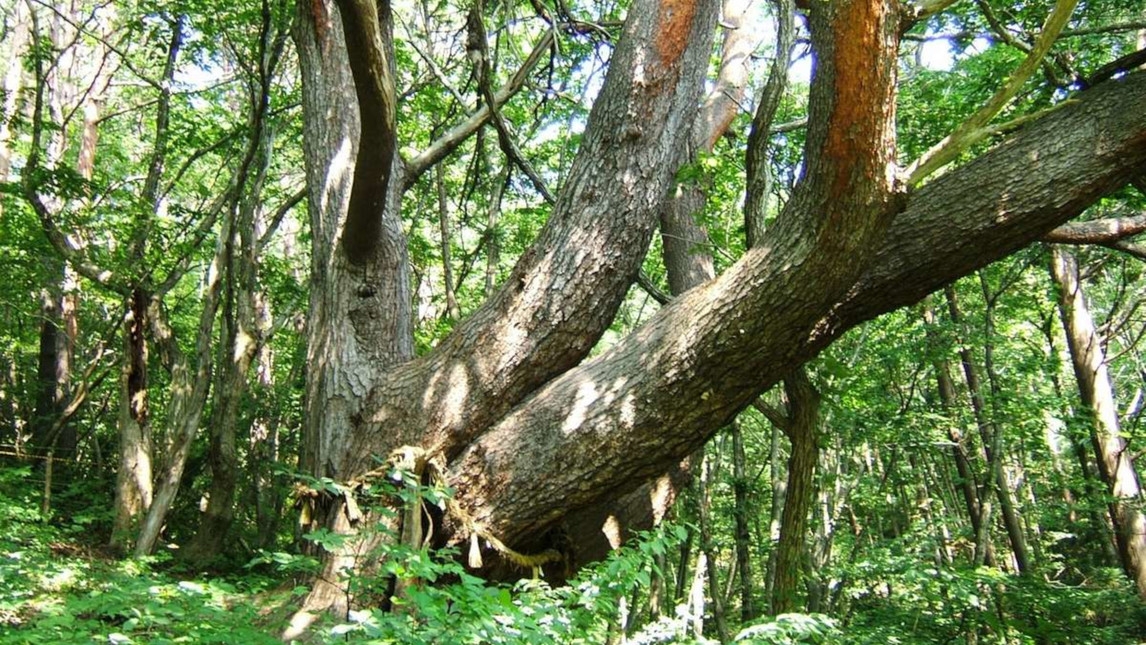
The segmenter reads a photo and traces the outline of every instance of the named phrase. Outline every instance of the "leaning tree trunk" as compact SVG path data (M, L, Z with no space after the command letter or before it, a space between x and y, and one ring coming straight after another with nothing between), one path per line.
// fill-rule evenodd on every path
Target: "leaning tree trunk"
M339 420L352 436L313 465L351 486L395 447L410 444L440 460L443 477L458 491L446 537L456 542L487 535L524 549L574 511L598 504L667 471L697 448L757 395L853 325L908 302L1035 239L1146 167L1146 115L1132 109L1146 93L1146 83L1131 75L1115 89L1097 88L1028 125L1008 142L917 190L887 237L883 234L906 200L895 188L893 122L898 6L874 0L813 3L810 22L818 66L811 86L805 176L764 241L721 276L674 299L645 326L590 362L581 362L610 321L635 276L669 184L684 117L694 111L716 6L639 0L633 6L570 176L541 235L497 293L427 356L370 375L375 383L354 379L342 393L366 392L365 400L313 399L325 391L308 386L311 417L329 407L362 412ZM350 331L353 310L319 310L308 322ZM310 166L312 201L332 194L328 169ZM315 267L323 269L364 256L328 245ZM323 284L314 287L370 299L372 284ZM329 499L327 526L350 526L343 502ZM333 20L308 22L310 42L326 43ZM303 82L338 53L313 49ZM327 352L359 339L337 338L311 352ZM354 73L359 103L373 91ZM311 363L322 374L348 374L318 360ZM374 279L381 273L344 271L345 279ZM311 96L308 120L325 117ZM312 330L312 342L328 331Z
M1091 437L1101 478L1109 495L1108 507L1123 568L1135 585L1139 596L1146 600L1146 517L1138 507L1141 491L1138 477L1131 454L1121 433L1112 380L1107 366L1103 340L1095 327L1081 283L1078 264L1073 255L1061 247L1055 246L1052 252L1052 275L1059 290L1059 307L1082 402L1091 417Z

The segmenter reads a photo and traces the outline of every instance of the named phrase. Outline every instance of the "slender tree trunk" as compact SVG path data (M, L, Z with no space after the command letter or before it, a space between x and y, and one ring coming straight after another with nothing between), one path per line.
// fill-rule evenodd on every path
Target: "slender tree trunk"
M439 240L448 317L455 321L460 319L461 314L456 294L452 262L450 212L443 167L440 163L435 169L435 185L438 202L439 230L440 236Z
M740 598L741 622L746 624L751 622L757 615L754 600L755 582L752 570L751 545L749 494L750 483L748 473L742 427L740 423L734 422L731 426L733 449L733 475L735 538L737 565L740 581Z
M780 538L782 511L784 507L787 493L787 477L783 475L781 453L780 437L783 432L781 426L773 422L770 435L769 466L770 490L771 494L769 514L769 542L772 547L769 552L765 583L765 595L770 605L775 592L775 586L777 567L778 545Z
M159 299L153 299L148 312L156 345L162 355L162 361L171 370L171 393L167 408L166 431L163 436L162 461L155 470L156 478L154 497L147 511L134 546L134 552L137 557L147 556L154 551L169 510L177 495L191 447L200 425L200 420L210 387L212 364L211 356L213 329L220 299L223 250L233 234L233 221L228 218L223 227L213 263L207 270L208 280L199 319L194 353L189 358L180 350Z
M984 426L990 429L991 444L984 439L984 447L991 446L986 453L995 480L1005 527L1015 555L1016 567L1020 574L1029 573L1031 564L1028 545L1022 519L1015 492L1006 471L1007 451L1003 441L1002 429L996 420ZM991 407L996 418L1000 416L998 409L1002 388L994 359L995 338L995 307L998 294L991 294L984 272L980 271L978 275L982 292L986 305L984 312L984 367L991 396Z
M980 503L978 492L977 479L970 461L963 434L953 418L947 424L947 435L951 442L951 452L958 476L958 488L961 493L970 523L973 538L980 536ZM947 360L936 358L934 362L939 400L944 411L950 416L957 413L956 391ZM935 318L934 312L929 302L924 311L925 322L928 326L927 332L932 346L938 346L939 341L934 330ZM993 562L992 549L989 543L976 546L976 550L984 550L988 564Z
M121 384L120 409L118 424L119 463L117 474L115 512L110 545L121 550L131 543L138 528L137 524L152 503L152 457L148 381L148 346L146 340L150 296L137 288L131 295L128 302L128 315L125 322L125 348Z
M1002 461L1003 457L1001 429L996 422L991 421L978 369L968 345L964 344L959 350L972 408L979 431L994 493L997 495L1017 571L1022 574L1030 571L1025 539L1015 506L1013 493L1006 479ZM959 328L965 325L953 287L949 285L944 289L952 322ZM994 340L989 337L984 341L989 353ZM989 531L989 526L980 528L978 535L985 536ZM988 302L987 319L992 319L992 305Z
M717 554L713 540L713 530L711 518L712 498L712 485L717 476L720 467L719 448L713 450L714 454L707 454L698 460L698 468L700 472L696 480L700 542L700 551L707 564L707 576L712 616L721 643L729 642L730 638L724 608L719 578Z
M1073 255L1056 245L1052 252L1052 274L1059 291L1059 306L1082 402L1091 418L1092 426L1091 437L1100 476L1106 487L1109 511L1114 527L1119 556L1124 570L1135 585L1139 596L1146 600L1146 517L1139 508L1141 489L1131 454L1121 433L1113 385L1107 366L1103 340L1095 327L1081 283L1078 265Z
M779 542L777 546L776 577L772 597L772 613L776 615L796 611L800 608L799 589L808 525L808 514L815 495L815 472L819 449L818 443L820 395L801 368L785 379L785 390L788 401L788 419L783 428L791 443L791 452L788 463L788 475L787 494L783 509Z
M0 180L8 181L11 165L12 122L15 122L16 112L20 106L19 102L25 69L25 48L29 45L31 32L27 3L16 2L13 7L9 29L3 44L3 60L7 60L7 66L4 70L2 115L0 113Z
M245 164L238 174L238 195L233 202L230 224L232 233L222 249L225 288L217 363L220 367L215 390L214 420L211 425L208 459L212 477L205 508L197 533L185 552L188 558L205 562L221 554L234 516L234 500L239 474L236 438L238 431L241 403L246 393L251 363L264 343L269 319L265 300L258 295L258 248L262 227L258 223L262 193L272 159L274 138L272 129L267 121L270 104L270 87L287 36L275 28L269 16L264 14L262 45L259 49L259 86L252 85L249 123L251 131Z

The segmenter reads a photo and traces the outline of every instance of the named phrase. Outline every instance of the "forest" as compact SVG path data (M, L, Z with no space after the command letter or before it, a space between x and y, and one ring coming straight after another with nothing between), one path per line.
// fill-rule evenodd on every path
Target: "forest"
M238 0L0 0L0 643L569 643L1146 644L1146 501L1137 470L1146 396L1146 8L1137 0Z

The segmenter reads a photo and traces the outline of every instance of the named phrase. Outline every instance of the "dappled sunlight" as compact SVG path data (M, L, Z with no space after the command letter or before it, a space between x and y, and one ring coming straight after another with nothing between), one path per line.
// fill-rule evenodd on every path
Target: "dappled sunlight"
M628 379L624 377L617 377L606 391L599 391L596 383L589 379L583 380L577 387L573 403L562 426L563 434L571 434L581 429L591 412L591 408L598 403L601 407L608 408L612 406L620 393L624 391L628 383ZM622 410L621 420L624 428L631 428L637 420L636 400L634 395L630 393L624 396L621 404Z
M434 373L422 399L423 408L439 410L441 421L446 427L456 427L462 425L465 421L465 403L470 394L470 375L463 362L459 361L448 364L450 367L443 368Z
M596 385L592 381L586 380L578 386L573 404L562 426L562 431L566 434L570 434L578 430L585 421L589 407L600 398Z

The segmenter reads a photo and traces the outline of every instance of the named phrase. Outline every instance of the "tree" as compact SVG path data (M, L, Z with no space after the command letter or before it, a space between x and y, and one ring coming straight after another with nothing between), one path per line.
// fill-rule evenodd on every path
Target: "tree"
M1109 496L1108 506L1120 558L1124 570L1134 583L1140 597L1146 598L1146 517L1131 501L1140 497L1139 477L1132 456L1120 431L1120 423L1111 376L1108 370L1105 343L1096 329L1081 282L1078 262L1070 252L1056 245L1052 252L1052 276L1059 291L1059 308L1081 400L1092 425L1090 435L1100 476Z
M1099 84L1018 128L1004 142L928 183L909 188L897 180L894 123L898 34L904 26L898 3L864 0L809 4L808 13L817 65L811 87L803 175L789 201L759 242L721 275L671 301L646 325L591 360L586 360L634 280L682 155L708 57L717 8L712 1L639 0L632 5L574 163L541 233L501 287L430 352L414 358L406 242L399 217L402 193L490 118L517 80L421 153L404 157L397 152L391 7L360 0L300 3L296 40L303 72L305 137L312 233L305 469L348 485L341 496L318 497L313 519L336 531L352 533L359 519L347 502L357 484L378 472L377 463L402 446L417 447L437 460L447 482L456 489L458 514L443 526L453 543L489 536L522 551L543 550L569 514L607 501L668 471L765 390L858 323L913 302L955 279L1021 248L1129 182L1146 168L1146 116L1135 109L1146 92L1142 73ZM310 609L340 606L347 601L331 580L355 562L352 547L331 558L308 602Z

